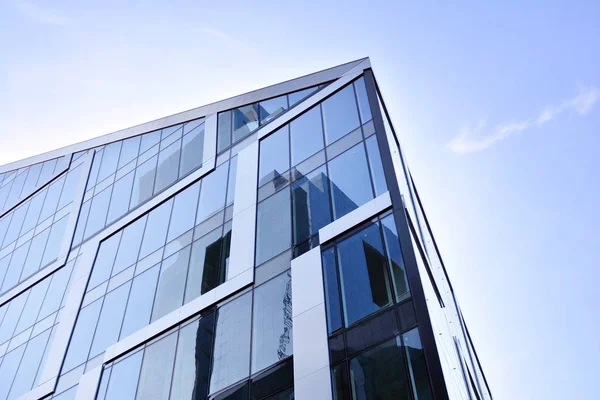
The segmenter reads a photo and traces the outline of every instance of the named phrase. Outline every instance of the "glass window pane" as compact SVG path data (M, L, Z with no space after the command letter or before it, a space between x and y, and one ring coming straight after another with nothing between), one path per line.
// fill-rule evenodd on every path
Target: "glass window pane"
M387 186L380 154L379 151L376 135L373 135L365 141L368 156L369 160L369 164L372 176L373 182L375 188L376 196L379 196L387 191Z
M102 163L98 175L97 182L102 182L106 178L116 171L121 145L121 141L109 144L105 147L102 159Z
M131 197L130 209L131 209L143 203L151 197L152 197L153 191L157 160L158 156L153 156L152 158L137 167Z
M135 171L132 171L114 183L113 192L119 195L112 196L107 217L107 223L111 223L128 212L130 199Z
M26 243L18 248L13 252L10 264L4 280L3 285L1 291L3 292L7 290L17 284L20 276L22 272L29 248L30 242L26 242Z
M113 235L101 243L96 259L93 266L90 279L88 283L88 290L89 290L95 287L99 284L109 279L115 259L121 236L122 231L117 232L119 233Z
M118 165L119 169L135 159L138 155L138 151L140 146L141 138L139 135L134 137L130 138L123 141L120 155Z
M161 270L152 315L152 322L181 306L184 294L185 282L190 252L190 246L188 246L166 259L162 263Z
M385 243L388 256L388 261L391 267L392 275L396 298L399 301L410 296L408 281L406 274L404 262L394 219L392 214L381 220Z
M177 339L177 333L173 333L165 337L146 347L143 360L136 398L142 400L151 399L156 400L169 398L169 394L171 382L171 377L175 355L175 350Z
M147 216L144 216L128 226L123 230L121 244L119 247L113 269L112 276L128 267L137 261L145 225Z
M69 217L67 215L52 225L46 246L43 259L41 265L44 266L53 261L59 256L64 238L67 225Z
M387 267L379 227L373 223L339 243L337 247L343 303L345 314L346 326L347 326L391 303L391 296L389 284L386 272Z
M19 321L14 334L19 333L33 325L36 321L43 301L51 279L46 279L33 286L29 291L29 295L20 317Z
M112 185L98 194L92 199L92 203L87 222L85 234L85 238L90 237L101 229L104 228L112 191Z
M0 327L0 344L5 342L12 337L12 336L28 297L28 292L26 292L10 301L9 303L4 305L3 308L8 307L8 308L5 312L4 318Z
M160 142L161 132L161 130L157 130L152 132L141 135L141 142L139 152L140 155L154 146Z
M256 129L258 126L258 104L253 104L241 107L232 110L233 116L233 126L232 143L234 143Z
M277 116L285 111L288 107L287 102L287 96L279 96L281 97L274 98L260 102L259 104L260 120L261 125L273 119Z
M111 400L134 399L138 382L138 378L140 373L143 351L138 351L138 352L130 356L119 362L115 363L112 369L105 400Z
M161 247L165 244L173 200L171 199L150 212L148 216L144 235L139 256L138 259L141 259L150 254Z
M229 205L234 202L235 189L237 170L237 155L236 157L231 158L229 164L229 175L228 180L227 197L226 204Z
M39 270L42 259L50 231L50 228L45 230L33 238L31 245L28 251L27 259L22 272L20 280L24 280L26 278Z
M333 400L348 400L352 398L350 394L348 383L347 371L346 364L342 363L332 368L333 392Z
M218 309L213 352L212 357L212 365L210 383L210 392L213 393L249 376L250 354L251 312L251 291L223 305Z
M178 237L182 234L193 228L200 187L200 182L198 182L187 188L175 196L173 209L168 232L167 241L168 242Z
M154 189L154 193L158 193L174 183L178 179L179 173L180 150L181 146L181 141L180 139L163 150L159 153L157 173L156 174L156 183Z
M258 287L254 291L254 301L252 345L252 373L255 373L293 354L292 328L291 272L288 271Z
M215 319L215 313L213 312L202 316L200 320L190 324L182 328L179 333L176 358L170 400L177 400L202 399L208 397L208 382L210 370L210 359L212 344L214 339Z
M66 176L64 186L61 193L60 198L57 209L61 209L65 206L73 201L75 194L80 182L81 172L84 167L77 167L67 172Z
M335 258L335 252L333 248L330 248L322 252L322 258L324 278L325 293L326 299L328 328L330 333L333 332L342 327L342 322L340 298L337 269Z
M43 367L40 363L44 354L45 349L50 335L51 329L49 329L29 341L23 356L16 376L13 382L9 397L10 398L17 398L32 389L38 369Z
M231 110L224 112L218 114L218 140L217 151L221 151L230 146L231 142L231 122L232 114Z
M32 198L22 227L22 232L27 232L32 229L37 225L38 219L43 206L46 193L46 191L43 191L38 194ZM2 235L0 233L0 241Z
M131 282L128 282L109 293L105 297L91 349L89 359L105 351L107 347L117 342L129 293Z
M413 389L414 399L417 400L428 400L433 398L429 380L425 358L419 335L418 327L403 334L404 346L408 360L409 373Z
M405 400L411 400L409 384L404 363L404 359L398 337L393 339L370 350L350 360L350 370L351 390L355 399Z
M25 218L29 204L25 203L12 212L12 218L6 234L4 240L3 247L11 243L18 238L19 234Z
M294 244L299 244L313 235L317 234L319 229L331 222L331 217L329 195L329 182L325 165L298 180L292 186L293 225L294 231Z
M361 119L363 124L367 122L372 119L372 117L367 95L365 83L363 76L361 78L354 82L355 87L358 100L359 107Z
M325 100L322 104L326 143L331 144L342 137L359 127L359 121L356 102L352 85L348 85L337 93Z
M291 157L292 165L295 165L324 148L320 106L316 106L311 109L290 123L291 149Z
M40 222L44 220L55 212L57 208L57 206L65 179L64 174L60 179L52 183L49 187L39 219Z
M88 359L88 354L95 330L96 325L102 304L102 299L99 299L81 310L79 313L73 333L69 343L68 351L64 362L62 372L68 371L84 362Z
M318 89L318 85L314 87L305 89L291 93L288 95L290 108L291 107L296 104L310 95Z
M287 179L282 176L290 169L289 150L289 136L288 127L287 125L273 133L264 139L260 141L259 185L259 187L267 183L272 182L274 186L283 185L287 184Z
M181 160L179 176L182 177L188 174L201 166L203 158L204 136L204 122L185 135L183 137Z
M60 306L66 291L68 282L73 268L68 265L55 272L52 276L48 291L45 298L38 317L38 321L46 317L52 313L58 310Z
M364 145L360 143L344 153L329 162L329 168L331 188L334 208L334 219L337 219L373 199L373 195L369 173L365 154Z
M124 338L142 328L148 324L150 320L160 265L157 265L135 277L132 282L131 290L127 304L126 311L120 335L120 338Z
M224 163L218 167L211 173L202 179L200 194L199 204L197 212L196 223L197 224L214 215L223 209L225 205L226 192L228 172L228 163Z
M22 345L4 356L2 363L0 367L0 398L5 399L8 394L13 380L15 376L26 346Z
M258 204L257 215L256 261L256 266L279 254L290 247L291 243L291 214L290 195L289 188L286 188Z

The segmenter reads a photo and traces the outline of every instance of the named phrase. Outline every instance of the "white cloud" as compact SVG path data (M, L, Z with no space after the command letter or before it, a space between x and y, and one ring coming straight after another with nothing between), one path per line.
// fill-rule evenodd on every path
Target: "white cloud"
M58 14L52 11L30 2L23 0L17 0L15 4L18 9L24 14L31 19L35 20L39 22L44 23L55 25L65 25L70 22L69 18Z
M539 127L549 122L565 112L569 111L573 111L580 115L584 115L590 112L593 107L600 97L600 90L594 87L581 88L578 95L570 99L565 100L558 105L545 107L536 118L532 119L508 123L498 124L493 128L492 133L481 136L487 125L485 120L481 120L474 128L469 125L462 128L456 136L448 143L448 147L454 152L464 154L485 150L500 141L519 133L535 127Z

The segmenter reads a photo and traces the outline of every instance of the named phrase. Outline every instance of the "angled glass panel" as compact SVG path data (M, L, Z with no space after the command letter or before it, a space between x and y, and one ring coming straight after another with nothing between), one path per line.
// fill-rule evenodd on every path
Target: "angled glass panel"
M148 324L150 320L159 271L161 266L158 264L134 278L132 282L131 292L128 300L122 328L120 334L120 338L124 338L142 328Z
M218 138L217 151L221 151L225 149L231 145L231 129L232 127L231 122L232 116L232 112L230 109L229 111L218 113L218 133L217 131Z
M48 290L38 316L38 322L52 313L58 310L65 296L72 269L73 268L68 265L55 272L52 276Z
M131 281L106 294L102 308L90 352L89 359L98 355L105 351L107 347L117 342L118 340L121 326L129 293Z
M15 298L8 303L3 306L3 308L8 307L8 308L5 312L4 318L0 327L0 344L5 342L11 338L17 325L19 319L28 297L28 293L26 292Z
M315 106L308 111L297 118L290 123L291 151L291 160L293 166L301 162L321 150L324 146L320 106Z
M36 272L37 272L41 265L42 259L46 245L50 232L50 227L33 238L31 245L29 249L27 259L23 269L20 280L24 279Z
M413 390L414 399L419 400L428 400L433 399L425 358L421 342L420 340L418 328L415 328L410 331L403 334L404 347L408 361L408 368Z
M140 253L138 257L139 259L143 258L161 247L165 244L173 202L172 198L151 211L148 215L145 231L141 247Z
M65 179L64 174L62 177L52 183L49 187L39 219L40 222L45 220L46 218L50 216L56 211L57 207L60 197Z
M18 248L13 252L7 273L6 273L2 288L0 292L3 292L9 289L18 283L19 278L21 275L30 245L30 242L28 242Z
M119 158L118 165L119 169L127 164L137 158L141 140L141 136L137 136L130 138L123 141Z
M223 247L222 233L222 228L219 228L204 236L192 244L192 253L189 268L185 298L185 303L216 287L220 280L220 276L224 274L224 267L221 263L221 255Z
M109 279L120 242L122 231L119 231L101 243L96 259L93 266L90 279L88 283L88 290L89 290L95 287L99 284Z
M327 312L327 317L328 329L330 333L342 328L342 320L339 285L335 253L333 246L322 253L322 260L325 292Z
M229 175L228 180L227 197L226 204L229 205L233 203L235 194L235 188L237 172L237 155L230 159L229 166Z
M387 191L387 186L380 154L378 146L376 134L372 136L365 141L367 152L369 160L369 165L373 182L375 189L376 196L379 196Z
M36 195L31 199L29 207L22 227L22 232L28 232L36 226L43 206L46 193L46 189ZM1 233L0 235L0 241L1 239Z
M174 199L174 203L167 238L167 243L194 227L196 211L201 182L197 182L176 195Z
M183 299L185 286L185 282L190 253L190 246L188 246L169 257L162 262L160 275L152 313L152 321L156 320L179 307L183 304Z
M46 347L51 330L48 329L28 342L17 373L11 387L9 398L17 398L31 390L34 384L34 381L39 368L43 367L40 363L44 354L44 351Z
M223 209L225 205L228 173L228 163L224 163L218 167L211 173L203 178L196 219L196 224L197 224L214 215Z
M388 261L391 269L391 274L397 301L399 301L410 296L409 286L403 258L395 223L393 215L389 215L381 220L385 244L388 257Z
M117 273L123 270L133 264L137 261L141 242L146 222L147 214L128 226L123 230L121 242L122 243L119 247L112 273L113 277Z
M51 279L45 279L29 289L29 295L20 317L19 322L15 330L15 334L18 334L35 323L46 294Z
M76 193L76 190L79 184L81 176L82 166L79 166L67 172L64 185L61 193L60 198L57 209L61 209L73 201Z
M341 286L346 326L348 326L362 318L386 306L391 304L391 292L386 271L387 265L379 228L375 223L370 225L337 244L337 258L339 266Z
M109 185L109 187L93 197L91 206L86 226L85 235L86 238L97 232L105 226L106 219L113 187ZM120 196L117 192L115 195Z
M15 241L18 237L25 218L29 204L30 203L25 203L17 208L13 213L11 221L4 239L3 247Z
M291 246L291 213L290 194L289 187L280 191L274 195L259 203L257 210L257 227L256 250L256 266L283 252Z
M290 169L289 148L289 129L287 125L260 141L259 183L259 187L267 183L271 182L276 189L280 186L286 184L289 178L285 178L285 173Z
M178 140L162 150L159 154L157 171L156 176L156 181L154 189L154 193L158 193L173 184L178 179L179 173L179 166L181 146L181 140Z
M44 253L41 266L44 266L51 262L55 260L59 255L65 234L66 229L68 220L68 215L52 225Z
M259 110L260 122L261 125L266 123L273 119L284 112L285 112L288 107L286 95L275 98L269 99L270 100L261 101L258 106Z
M159 130L141 135L141 140L139 152L140 155L159 143L160 141L161 136L161 132L162 131Z
M325 132L326 143L330 144L356 129L360 126L358 114L357 106L352 85L349 85L344 88L322 102L323 117Z
M291 107L295 105L309 96L317 90L320 87L316 86L314 87L305 89L288 94L289 104L290 108Z
M35 187L41 171L42 164L36 164L28 168L27 176L23 185L22 191L21 192L19 198L22 196L27 194L32 191Z
M124 359L116 363L113 365L107 390L105 400L115 400L134 399L140 373L143 351L139 351Z
M21 346L5 355L2 361L2 365L0 367L0 399L6 399L11 387L11 385L17 372L20 362L26 347L26 345L21 345Z
M171 382L177 339L177 331L147 346L145 350L141 370L136 399L142 400L151 399L162 399L167 400L169 397Z
M292 304L291 281L291 271L288 271L258 287L254 291L252 349L252 373L256 373L289 356L293 353L292 331Z
M126 214L129 208L130 198L135 172L136 171L132 171L127 174L115 182L113 188L113 193L116 194L112 196L107 216L107 224L108 224L116 220L120 217Z
M332 160L328 163L329 169L332 197L333 197L334 219L337 219L352 211L362 205L373 199L373 195L365 151L364 145L360 143L344 153Z
M179 174L180 178L188 174L201 166L203 157L204 147L204 122L197 125L193 121L184 126L184 134L182 144L181 160Z
M89 351L102 305L102 299L99 299L81 310L78 315L76 323L69 345L66 357L64 362L62 371L66 372L83 363L87 360Z
M154 156L147 161L137 167L135 175L130 205L130 209L131 209L143 203L152 197L158 156Z
M354 84L356 92L359 108L361 119L363 124L367 122L372 119L371 111L368 100L365 83L363 76L361 78L355 81Z
M232 143L234 143L248 134L258 128L258 104L252 104L246 106L240 107L232 110L233 116L233 120Z
M294 240L294 244L298 244L318 233L318 230L331 222L331 218L329 194L329 181L325 166L320 168L297 180L292 186L293 226Z
M115 172L117 168L119 157L121 145L121 140L107 145L104 149L102 160L98 175L97 182L101 182Z

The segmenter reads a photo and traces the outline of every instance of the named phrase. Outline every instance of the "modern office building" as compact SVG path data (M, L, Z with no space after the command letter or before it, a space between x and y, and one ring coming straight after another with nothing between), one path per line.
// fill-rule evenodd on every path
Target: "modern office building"
M357 399L492 399L478 359L368 59L356 61L123 130L0 167L0 400L49 398L61 400L194 399Z

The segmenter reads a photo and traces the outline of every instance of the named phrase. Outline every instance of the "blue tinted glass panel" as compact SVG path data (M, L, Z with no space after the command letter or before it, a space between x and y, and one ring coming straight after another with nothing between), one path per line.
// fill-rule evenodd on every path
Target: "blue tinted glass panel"
M154 189L154 193L158 193L172 184L177 180L179 172L179 164L181 141L179 140L162 150L159 154L157 171L156 176L156 183Z
M35 323L50 282L50 279L46 279L32 287L29 291L29 295L20 317L19 322L15 330L14 335L21 332Z
M290 169L289 148L289 133L287 125L273 133L264 139L260 141L259 183L259 187L269 182L276 184L282 180L282 175Z
M55 212L57 208L65 178L64 175L61 178L54 182L49 186L48 192L44 201L44 205L39 219L40 222L44 220Z
M311 109L290 123L291 149L291 155L292 165L295 165L324 148L320 107L316 106Z
M228 163L224 163L218 167L210 174L203 178L196 220L197 224L215 214L224 208L227 184L228 172Z
M53 274L49 287L38 317L38 321L44 318L59 309L66 291L72 269L68 264L66 267L62 268Z
M294 245L302 242L318 232L318 230L331 222L331 217L329 195L329 181L327 177L326 169L324 166L297 180L292 187L293 217Z
M93 338L96 325L102 304L102 298L82 309L79 313L76 323L69 345L68 351L64 362L62 371L65 372L81 364L87 360L90 347Z
M92 203L87 222L85 234L86 238L97 232L104 227L109 206L112 190L112 186L110 186L92 198Z
M133 171L116 181L113 187L113 193L118 195L112 196L107 217L107 223L111 223L123 215L126 214L129 208L130 199L135 171Z
M130 209L137 206L152 197L158 156L153 156L152 158L145 162L137 168L135 176L131 198Z
M334 208L334 219L337 219L373 199L373 195L367 162L365 154L364 145L360 143L344 153L329 162L330 182Z
M200 182L198 182L187 188L175 196L174 202L167 239L167 243L194 227L194 218L198 201L198 197L200 188Z
M166 238L173 201L172 199L171 199L150 212L148 216L144 235L139 256L139 259L143 258L163 246L164 246Z
M5 312L4 319L0 327L0 343L3 343L12 337L13 334L26 302L27 301L28 293L24 293L10 301L9 303L4 305L3 308L8 306L8 308Z
M32 198L22 228L22 232L27 232L32 229L36 226L43 206L46 193L46 189ZM1 239L1 233L0 235L0 241Z
M233 116L233 123L232 142L234 143L256 129L258 126L258 104L252 104L246 106L240 107L232 110Z
M365 141L369 160L369 164L374 185L376 194L378 196L386 192L387 188L383 167L380 155L377 141L377 137L373 135Z
M25 218L29 204L30 203L25 203L14 211L10 223L9 227L5 236L4 241L3 247L11 243L18 238L19 234Z
M18 372L13 382L9 396L9 398L16 398L28 392L33 387L35 378L39 368L41 368L40 363L50 335L51 330L49 329L29 341L21 361Z
M2 364L0 367L0 399L5 399L8 394L10 390L11 385L15 376L25 349L26 345L21 345L21 346L5 355L3 359Z
M91 358L105 351L108 346L113 344L118 341L120 329L124 314L131 282L130 281L109 293L104 297L104 301L91 348L89 358Z
M188 174L202 165L204 141L204 122L188 132L187 129L189 124L185 126L186 133L183 137L181 160L179 175L180 178Z
M358 100L359 107L361 119L363 124L367 122L372 119L371 111L368 100L364 78L361 78L354 83Z
M286 188L258 204L257 213L257 227L256 250L256 266L288 249L291 245L291 214L290 193L289 188Z
M231 110L224 112L218 114L218 138L217 151L221 151L230 146L231 142L231 124L232 114Z
M182 305L183 300L186 276L190 253L190 246L188 246L166 259L162 262L160 275L152 315L152 322L174 310Z
M144 216L128 226L123 230L121 244L118 251L112 274L112 276L128 267L137 261L147 216Z
M76 193L75 193L80 181L80 174L83 168L84 167L79 166L69 171L66 176L64 185L62 191L57 209L61 209L65 206L73 201Z
M3 292L9 289L18 283L19 278L22 272L29 248L30 242L27 243L18 248L13 252L10 264L6 275L3 284L1 291Z
M322 104L326 143L330 144L344 136L360 126L356 103L352 85L349 85L324 101Z
M279 97L260 102L259 104L260 122L262 124L266 123L282 113L286 110L288 106L287 101L287 96L281 96Z
M328 329L330 333L333 332L342 327L342 322L340 298L337 270L335 256L335 252L333 248L330 248L322 252L322 257L324 280L325 291L327 311L327 317Z
M122 230L102 242L95 261L93 267L90 279L88 283L88 290L107 280L110 276L120 242Z
M145 152L160 142L161 132L160 130L148 133L141 136L141 142L139 151L139 155Z
M50 227L33 238L31 245L29 249L27 259L21 275L21 280L22 280L36 272L37 272L40 266L50 231Z
M42 266L44 266L51 262L55 260L59 255L65 234L67 224L69 217L67 216L53 224L49 235L48 240L42 261Z
M290 107L296 104L307 97L318 89L318 87L314 87L288 94L289 104Z
M391 274L397 300L401 300L409 296L409 287L402 252L400 247L399 240L393 215L389 215L381 221L388 258L391 269Z
M120 168L137 158L141 140L141 136L137 136L125 140L122 142L122 146L118 164L118 168Z
M177 341L177 333L173 333L147 346L145 350L143 360L136 398L140 400L153 399L168 399L170 390L174 359L175 357L175 349Z
M136 391L142 361L143 351L138 351L138 352L113 365L109 383L105 399L110 400L134 399Z
M160 265L156 265L133 279L132 284L131 291L127 305L123 325L120 336L120 338L124 338L140 329L148 324L150 320L152 310L152 306L154 298Z
M237 156L230 159L229 166L228 189L227 187L227 205L233 203L234 199L235 191L235 187L237 171Z
M421 400L428 400L433 399L424 353L419 335L418 327L403 334L404 347L409 365L409 372L413 390L414 399Z
M119 156L121 145L121 141L109 144L105 147L100 168L98 175L97 182L102 182L106 178L116 171L118 163Z

